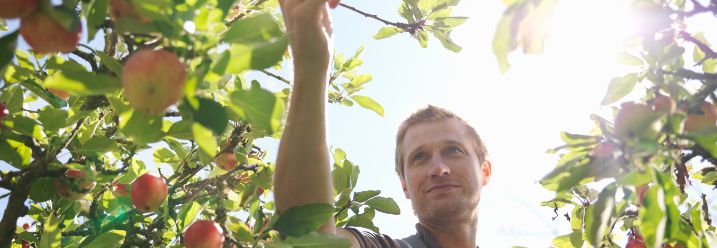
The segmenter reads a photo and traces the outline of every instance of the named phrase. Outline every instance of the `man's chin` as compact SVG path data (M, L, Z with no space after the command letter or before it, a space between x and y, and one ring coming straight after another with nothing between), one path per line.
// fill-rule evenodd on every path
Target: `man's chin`
M426 204L417 208L417 203L414 203L414 213L419 219L433 221L431 220L440 221L444 221L456 218L464 218L475 210L477 204L471 204L467 199L463 198L446 197L446 198L438 200L428 200Z

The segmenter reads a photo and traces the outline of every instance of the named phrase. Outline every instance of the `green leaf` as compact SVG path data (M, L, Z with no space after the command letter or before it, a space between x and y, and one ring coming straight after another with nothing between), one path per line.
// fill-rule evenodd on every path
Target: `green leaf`
M214 134L219 135L223 134L229 122L226 110L222 105L211 99L198 97L200 98L197 98L199 107L192 106L193 113L194 117L194 121L208 128L214 132Z
M93 136L81 146L74 151L76 152L87 155L99 154L103 154L117 149L117 143L113 140L104 136Z
M15 32L9 34L1 38L0 39L0 72L4 72L5 67L10 63L11 63L15 55L15 51L17 44L17 39L19 32L15 30Z
M423 48L427 48L428 40L428 32L427 32L424 30L419 30L415 37L419 42L420 46Z
M335 163L338 163L342 161L346 158L346 153L340 148L335 148L333 152L333 156L332 154Z
M352 99L358 103L361 107L371 110L377 113L378 115L383 116L384 114L384 110L382 106L378 103L369 97L360 95L355 95L351 96L351 100Z
M25 168L29 164L32 154L32 150L28 147L22 142L13 139L9 137L5 134L0 134L0 160L4 161L16 168L19 169Z
M610 223L613 218L615 205L615 199L616 187L614 183L611 183L603 189L603 191L599 194L596 202L588 207L587 211L585 232L589 243L596 247L600 245L603 238L607 233Z
M114 92L121 89L121 83L118 78L104 74L97 74L82 70L62 70L50 76L44 81L44 85L49 88L57 89L66 91L74 95L81 96L96 95L100 95Z
M59 129L67 126L68 113L65 110L47 107L42 109L39 113L38 121L42 122L44 128L46 132L51 132L56 133Z
M559 248L578 248L583 247L583 243L582 234L579 230L573 230L573 232L569 234L559 236L553 239L552 243L554 247Z
M55 194L54 186L54 182L55 178L47 177L41 177L34 182L31 187L29 194L30 199L36 202L42 202L50 200Z
M635 73L631 73L620 77L616 77L612 79L608 87L608 90L602 101L601 105L608 105L613 103L621 99L630 93L638 82L638 75Z
M43 87L38 84L33 80L24 80L20 82L21 85L32 92L39 97L47 102L51 105L56 108L67 107L67 102L50 92Z
M397 215L400 214L400 209L396 203L392 198L377 196L369 200L365 203L374 209L384 213Z
M97 31L108 15L109 0L94 0L91 4L90 11L89 9L89 14L86 19L87 20L88 36L88 41L92 41Z
M617 60L618 63L626 65L633 65L637 66L644 65L644 61L641 60L641 59L626 52L623 52L618 55Z
M60 247L61 237L61 229L58 227L62 220L56 216L54 212L51 212L43 226L43 231L39 245L38 244L39 248L53 248Z
M83 247L90 248L114 248L121 247L123 243L126 231L122 230L111 230L111 231L103 233L99 235L88 244Z
M123 133L130 137L132 137L135 142L142 144L152 143L161 140L164 135L162 128L162 116L150 115L141 111L135 111L131 109L120 114L120 127Z
M111 71L117 75L121 75L122 73L123 67L118 60L114 58L103 52L97 52L97 54L100 58L101 63L104 65Z
M288 46L288 38L283 34L277 21L269 14L261 14L250 17L242 18L231 26L224 35L224 41L231 43L230 49L219 54L213 60L212 71L220 75L228 73L240 73L245 70L250 69L262 69L273 66L281 60Z
M373 39L378 40L391 37L399 33L401 33L405 31L401 28L396 27L392 26L388 26L386 27L382 27L373 37Z
M375 225L372 220L366 216L362 215L355 215L348 219L346 226L359 227L361 227L369 229L377 233L379 233L379 229Z
M196 202L191 202L184 205L178 217L179 220L181 220L179 227L180 230L183 230L192 223L199 214L200 214L204 207L200 204Z
M503 15L497 24L495 33L493 38L492 47L494 53L498 62L501 72L505 73L510 67L508 60L508 54L512 51L517 47L517 43L515 39L515 31L513 27L513 20L515 16L515 13L511 11L510 7Z
M441 43L444 47L445 48L453 52L459 52L463 49L461 47L454 43L450 37L450 31L444 32L435 31L431 33L441 42Z
M236 114L252 123L254 126L264 130L270 135L279 130L280 129L284 110L284 102L278 98L274 94L267 90L260 88L258 84L254 84L250 90L239 90L230 94L231 102L236 105L230 107Z
M199 146L201 152L202 152L209 157L214 157L219 149L212 131L197 123L192 124L192 129L194 136L195 140Z
M288 237L284 242L290 245L295 248L351 248L351 242L347 239L343 237L335 235L327 234L310 233L299 237Z
M288 209L283 213L280 214L273 228L281 233L281 234L290 236L299 237L307 234L318 229L322 225L328 221L332 216L333 212L333 208L330 204L322 203L314 203L306 205L296 206Z
M353 200L357 202L361 202L362 203L380 194L382 192L379 190L366 190L368 191L354 192Z
M38 140L42 138L42 127L38 121L34 119L28 117L22 116L14 116L13 121L13 130L21 134L27 135L32 137L38 139Z

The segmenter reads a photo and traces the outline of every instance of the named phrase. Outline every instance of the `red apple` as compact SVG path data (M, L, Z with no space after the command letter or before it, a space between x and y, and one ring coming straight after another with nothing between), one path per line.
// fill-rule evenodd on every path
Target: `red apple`
M614 154L617 149L617 147L612 143L598 143L594 148L592 152L592 154L595 158L600 159L613 158Z
M664 112L669 114L675 112L676 108L676 104L674 100L668 96L662 95L657 95L653 100L653 109L657 112Z
M127 184L123 184L116 181L112 183L113 188L112 192L115 197L124 196L126 196L128 192L127 189Z
M36 53L43 54L60 52L67 53L74 51L79 43L81 32L81 26L78 25L77 31L68 30L57 22L54 18L42 11L37 11L22 18L20 28L20 33Z
M224 170L229 171L233 169L237 166L237 162L235 154L232 152L221 153L215 160L215 163L221 168Z
M623 141L638 138L653 138L657 136L660 128L659 122L657 121L658 117L657 113L653 112L651 108L646 105L632 102L626 102L621 105L621 108L618 112L615 118L614 129L615 135Z
M21 245L22 248L29 248L31 247L28 241L24 240L22 240Z
M152 173L145 173L139 177L132 183L131 190L131 197L134 207L143 212L147 212L156 211L161 206L168 194L168 187L164 179L159 175Z
M48 89L48 91L62 99L66 101L69 99L70 95L69 93L63 90L53 89Z
M0 18L12 18L21 17L31 13L31 12L37 8L39 0L0 0L0 6L3 6L0 9Z
M78 169L68 169L65 173L65 177L70 184L68 184L62 180L56 178L54 182L56 189L56 191L61 197L74 200L78 200L82 199L95 187L96 183L94 179L94 176L91 178L87 176L85 171ZM96 177L96 173L93 167L91 170ZM80 190L75 190L76 187Z
M717 108L714 104L707 102L703 102L701 108L702 114L694 113L696 114L689 114L685 121L684 125L684 129L686 133L695 132L715 127L715 123L717 122Z
M22 224L24 225L22 226L24 230L26 230L30 229L30 225L28 223L24 223L26 224Z
M185 247L190 248L219 248L223 247L224 239L223 229L216 223L212 221L204 220L200 220L195 222L187 228L184 232L184 236L183 243Z
M643 239L640 234L636 233L633 234L628 237L628 241L625 247L628 248L647 248L647 247L644 242Z
M8 115L9 115L9 111L4 103L0 102L0 119L2 119Z
M109 4L110 13L110 17L115 21L124 18L131 18L139 21L145 23L152 22L149 18L140 14L135 7L132 0L111 0Z
M638 202L641 206L643 204L644 200L645 193L650 189L649 185L645 184L636 187L636 192L638 196Z
M164 113L168 107L176 103L181 97L184 90L184 86L186 75L185 65L181 63L179 59L174 53L164 50L151 50L145 49L135 53L127 60L122 73L122 82L125 95L131 106L138 110L155 115Z

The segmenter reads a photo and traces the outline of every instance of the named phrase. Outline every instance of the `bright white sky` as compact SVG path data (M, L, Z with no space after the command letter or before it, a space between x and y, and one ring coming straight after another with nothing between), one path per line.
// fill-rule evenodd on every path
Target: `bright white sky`
M361 45L366 45L360 72L373 74L374 79L361 94L371 96L385 107L385 117L381 118L369 110L333 105L329 107L329 144L344 149L350 159L361 167L358 190L381 189L383 195L396 199L404 213L400 216L378 215L375 222L381 231L397 238L413 234L416 220L412 213L410 202L403 197L399 182L393 171L394 136L399 123L413 111L428 104L438 105L455 111L473 124L486 141L493 164L493 178L484 190L480 207L478 240L481 247L506 247L517 245L532 247L547 247L554 236L568 232L566 222L552 222L552 209L538 205L553 196L536 182L554 167L557 158L544 152L560 144L559 131L586 133L593 127L588 115L607 110L599 105L611 78L626 70L615 65L615 55L622 50L622 42L630 22L624 7L616 0L596 1L592 0L560 1L553 20L553 32L547 42L545 54L537 56L514 55L510 57L513 67L504 75L500 73L490 46L496 24L504 8L500 0L478 1L464 0L453 13L458 16L470 16L467 23L454 31L453 39L464 48L461 53L455 54L442 48L436 39L431 39L428 49L421 49L416 41L404 34L380 41L370 39L382 24L341 8L333 11L337 52L351 54ZM393 21L400 21L397 11L401 0L379 1L348 0L344 3ZM283 83L267 78L261 81L266 88L275 89L286 87ZM276 156L276 140L262 140L262 144L270 149L270 159ZM151 151L141 154L146 161L152 161ZM7 204L3 200L0 204L0 211ZM11 22L11 31L16 23Z

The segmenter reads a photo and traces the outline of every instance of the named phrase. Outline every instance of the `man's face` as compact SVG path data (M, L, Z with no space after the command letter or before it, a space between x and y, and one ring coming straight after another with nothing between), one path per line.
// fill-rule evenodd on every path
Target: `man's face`
M420 123L410 127L407 132L402 145L404 168L404 178L402 182L405 196L411 200L415 213L419 218L437 221L469 217L464 215L477 213L477 206L480 200L480 190L487 182L491 173L491 162L484 162L482 167L475 152L473 140L464 123L455 119L443 120Z

